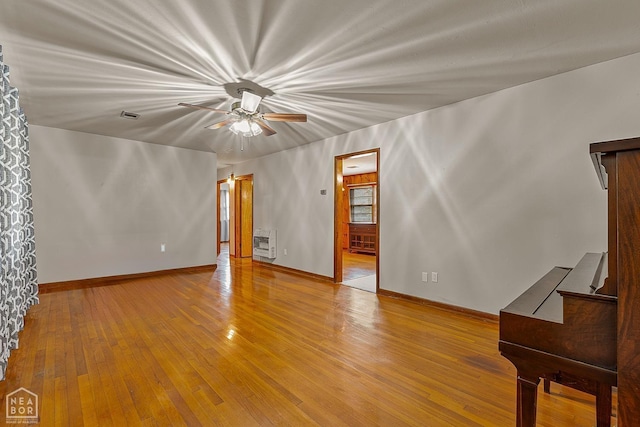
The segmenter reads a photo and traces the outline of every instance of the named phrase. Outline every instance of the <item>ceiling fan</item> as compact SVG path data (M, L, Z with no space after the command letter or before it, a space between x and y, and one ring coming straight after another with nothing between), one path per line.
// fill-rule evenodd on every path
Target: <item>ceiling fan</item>
M178 105L191 108L223 113L229 118L205 127L208 129L218 129L230 124L229 129L236 134L246 137L256 136L263 133L267 136L275 135L276 131L266 124L265 121L296 122L307 122L307 114L285 113L261 113L258 108L262 98L254 93L249 89L239 89L238 92L243 94L241 101L232 103L231 111L222 110L204 106L185 103L179 103Z

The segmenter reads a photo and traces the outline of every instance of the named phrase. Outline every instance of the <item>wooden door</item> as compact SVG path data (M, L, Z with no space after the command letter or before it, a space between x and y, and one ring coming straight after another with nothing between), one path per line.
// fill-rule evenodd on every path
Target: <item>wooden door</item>
M344 244L343 227L343 220L344 198L343 194L344 190L343 179L343 162L344 156L337 156L335 159L335 168L334 197L334 282L339 283L343 280L343 270L342 250Z
M231 180L229 188L229 255L237 258L248 257L252 257L253 251L253 175L235 177Z
M240 196L239 217L240 221L239 222L240 228L237 241L240 245L240 248L235 253L239 253L241 258L252 257L253 253L253 181L252 176L239 181L240 185L239 198Z
M236 233L237 231L236 222L237 214L236 216L238 202L236 203L238 191L238 183L235 178L232 177L229 181L229 250L229 256L234 257L237 255L236 248Z
M221 249L221 200L220 196L221 188L221 184L225 182L224 180L220 181L217 181L216 190L216 213L217 223L216 228L217 232L216 245L216 257L220 255Z

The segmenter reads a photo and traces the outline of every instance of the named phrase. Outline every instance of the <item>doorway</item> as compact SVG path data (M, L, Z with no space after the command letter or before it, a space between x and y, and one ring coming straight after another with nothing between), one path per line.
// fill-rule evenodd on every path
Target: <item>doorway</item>
M334 282L377 293L379 286L379 208L380 204L379 177L379 149L365 151L336 156L335 161L334 237Z
M229 243L229 185L225 180L220 184L219 197L219 228L220 242L225 243Z
M221 254L221 244L226 243L228 248L229 236L229 180L218 180L216 187L216 205L218 210L217 221L216 257Z
M218 181L217 186L217 205L219 210L217 226L217 254L220 254L221 242L227 241L229 256L239 258L248 258L253 256L253 175L236 176L232 174L228 180Z

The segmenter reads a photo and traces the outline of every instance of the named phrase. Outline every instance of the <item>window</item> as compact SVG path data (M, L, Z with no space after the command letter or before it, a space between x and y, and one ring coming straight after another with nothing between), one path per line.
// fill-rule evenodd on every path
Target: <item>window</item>
M351 222L357 223L358 222L366 222L371 223L375 222L375 186L371 185L366 186L361 186L348 189L350 193L349 195L350 209Z

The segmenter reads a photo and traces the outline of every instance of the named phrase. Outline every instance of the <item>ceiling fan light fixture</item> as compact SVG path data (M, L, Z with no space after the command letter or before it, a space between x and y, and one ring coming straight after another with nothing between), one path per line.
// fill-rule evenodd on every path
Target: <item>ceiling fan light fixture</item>
M254 93L252 89L240 87L236 89L237 93L241 96L242 100L233 102L230 110L223 110L214 108L204 105L197 105L185 103L179 103L178 105L195 109L204 110L208 110L217 113L223 113L230 116L226 119L205 127L207 129L219 129L228 125L230 129L234 134L243 136L248 138L262 134L269 136L275 135L276 131L269 126L265 121L288 122L307 122L307 115L298 113L281 113L275 112L261 113L258 108L263 97Z
M258 124L251 120L247 119L242 119L232 124L229 129L236 135L240 135L244 137L251 137L256 136L262 133L262 128Z
M245 89L242 93L241 108L245 111L252 114L256 112L261 101L263 98Z

